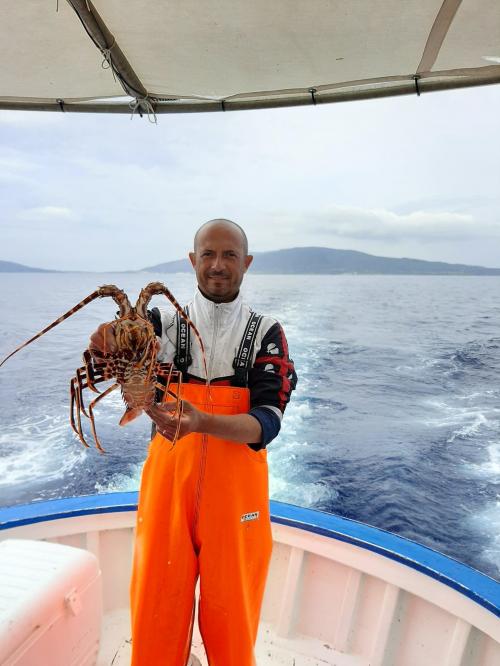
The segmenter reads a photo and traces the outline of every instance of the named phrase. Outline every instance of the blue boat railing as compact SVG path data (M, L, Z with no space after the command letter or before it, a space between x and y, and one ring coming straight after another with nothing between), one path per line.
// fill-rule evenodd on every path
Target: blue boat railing
M401 563L451 587L500 617L500 582L462 563L420 544L377 528L331 514L271 500L271 519L274 523L286 525L355 545ZM0 509L0 531L36 523L87 515L137 511L138 492L122 492L42 501Z

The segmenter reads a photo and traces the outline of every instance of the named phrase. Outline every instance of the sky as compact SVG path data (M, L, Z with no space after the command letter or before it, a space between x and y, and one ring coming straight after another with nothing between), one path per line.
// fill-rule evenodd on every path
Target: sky
M0 259L48 269L103 271L135 270L187 256L196 229L205 221L220 216L234 220L246 229L252 252L302 246L322 246L363 251L372 254L500 267L500 85L394 98L274 110L158 116L156 125L145 118L115 115L0 111L0 186L2 206L0 233Z

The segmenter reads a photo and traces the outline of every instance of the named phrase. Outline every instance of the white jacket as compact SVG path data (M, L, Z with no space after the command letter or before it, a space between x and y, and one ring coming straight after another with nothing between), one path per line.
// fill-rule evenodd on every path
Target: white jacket
M197 290L192 301L187 306L189 316L201 335L205 348L208 376L212 383L223 382L234 376L233 362L237 353L249 318L252 312L251 308L243 302L241 292L232 303L215 303L206 298ZM284 332L277 320L269 316L263 316L256 335L249 375L248 386L250 390L252 407L265 406L281 417L296 382L296 377L293 364L288 355L288 348ZM177 320L174 314L165 312L160 310L162 327L161 344L158 360L167 363L174 362L177 342ZM190 349L192 363L188 369L188 377L193 380L205 380L206 376L200 344L191 330Z

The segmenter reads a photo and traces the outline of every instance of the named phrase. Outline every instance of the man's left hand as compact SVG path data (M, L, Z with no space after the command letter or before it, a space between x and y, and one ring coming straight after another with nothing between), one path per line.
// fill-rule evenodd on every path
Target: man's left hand
M177 406L175 402L167 402L169 403L153 404L146 412L156 424L157 432L172 442L179 424L179 414L175 412ZM184 399L182 402L182 414L180 421L178 440L193 432L198 432L201 422L202 413L190 403Z

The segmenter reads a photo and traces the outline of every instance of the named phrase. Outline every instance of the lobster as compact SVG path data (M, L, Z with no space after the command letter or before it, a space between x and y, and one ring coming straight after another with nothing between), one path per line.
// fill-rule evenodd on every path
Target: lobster
M70 425L84 446L89 447L82 430L82 414L89 419L92 433L97 449L104 453L96 431L94 409L98 402L115 390L120 387L126 409L119 422L123 426L154 405L157 389L162 396L168 395L176 402L172 417L177 419L177 428L173 441L174 445L178 437L182 415L182 402L180 398L181 373L173 369L172 363L161 363L157 361L158 344L153 325L148 319L147 306L154 295L165 295L192 329L201 347L205 359L203 342L198 331L170 291L161 282L152 282L141 290L136 305L132 306L125 292L114 285L101 286L56 320L14 350L0 362L0 367L12 356L97 298L111 297L120 309L115 320L101 324L91 337L89 346L83 353L83 366L79 367L70 382ZM87 388L99 395L85 407L82 391ZM95 385L113 379L114 383L102 392ZM173 380L179 385L175 392L169 388ZM165 383L160 383L159 378L163 378Z

